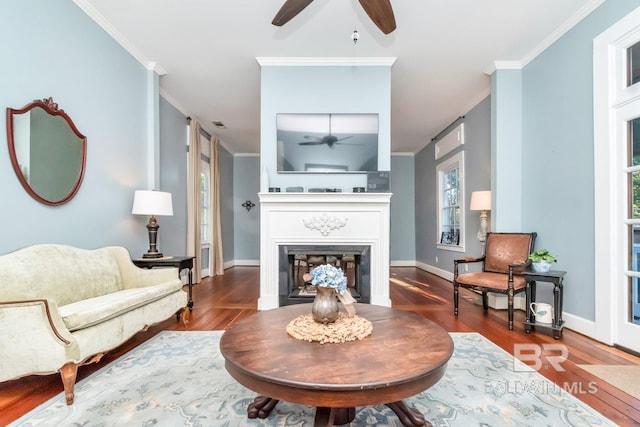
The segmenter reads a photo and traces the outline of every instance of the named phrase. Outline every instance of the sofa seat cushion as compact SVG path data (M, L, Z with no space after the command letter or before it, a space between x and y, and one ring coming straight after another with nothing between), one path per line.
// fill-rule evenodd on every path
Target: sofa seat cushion
M100 323L142 306L158 300L181 289L183 284L178 279L152 286L119 291L96 297L91 298L66 305L59 308L60 314L66 326L71 332L89 327Z

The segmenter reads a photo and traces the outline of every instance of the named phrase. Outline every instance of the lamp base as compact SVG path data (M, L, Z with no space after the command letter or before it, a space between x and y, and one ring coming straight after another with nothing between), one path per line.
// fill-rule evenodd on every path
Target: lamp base
M157 251L155 252L148 252L144 254L143 254L142 258L146 259L150 259L163 258L164 256L161 252L157 252Z
M149 220L147 226L149 238L149 248L147 252L143 256L144 259L151 259L162 258L163 254L157 250L157 235L159 227L155 216L153 214Z

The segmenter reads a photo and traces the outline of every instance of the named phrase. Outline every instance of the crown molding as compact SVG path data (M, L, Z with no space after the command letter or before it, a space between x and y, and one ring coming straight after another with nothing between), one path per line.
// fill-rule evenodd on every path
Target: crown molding
M484 72L489 75L499 69L522 69L530 62L563 36L603 3L606 0L591 0L581 8L566 21L555 30L533 49L519 60L515 61L496 61Z
M485 72L485 74L489 75L493 74L496 70L519 70L523 68L522 62L518 61L494 61L492 65Z
M150 60L144 55L121 33L117 30L115 28L88 0L73 0L74 3L83 11L120 45L147 69L155 72L159 75L164 75L168 73L157 63Z
M166 75L168 73L167 72L161 65L156 62L148 62L145 66L147 69L153 71L160 76Z
M256 57L257 62L263 67L266 66L391 66L396 62L397 57Z
M574 27L598 7L603 4L605 0L592 0L586 4L546 38L528 54L523 57L520 61L523 67L525 66L539 55Z
M179 111L186 117L190 117L191 113L182 105L170 94L163 88L161 86L160 89L159 94L168 102L175 108Z

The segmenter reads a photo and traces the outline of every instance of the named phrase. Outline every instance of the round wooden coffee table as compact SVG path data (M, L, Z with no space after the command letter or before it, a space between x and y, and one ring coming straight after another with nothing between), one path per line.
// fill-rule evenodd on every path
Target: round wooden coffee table
M311 313L311 304L300 304L259 312L233 325L225 331L220 341L220 350L225 359L225 368L239 383L259 394L248 408L248 418L266 418L279 400L316 407L315 426L350 423L355 417L355 407L384 404L393 410L404 426L431 426L422 414L402 401L429 388L443 376L453 351L453 342L448 333L436 324L413 313L367 304L357 304L358 315L372 321L373 333L363 340L336 344L322 344L297 340L286 333L286 325L299 315Z

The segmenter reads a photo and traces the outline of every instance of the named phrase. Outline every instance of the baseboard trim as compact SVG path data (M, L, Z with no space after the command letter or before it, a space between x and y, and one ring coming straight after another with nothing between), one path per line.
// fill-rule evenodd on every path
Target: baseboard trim
M393 267L416 267L416 261L414 260L396 260L390 262L390 266Z
M565 327L574 331L580 333L593 339L602 342L596 338L596 326L595 322L575 315L569 313L563 312L562 316L564 323Z
M434 274L443 278L450 281L453 281L453 273L447 271L418 261L416 261L415 264L416 267L428 272Z
M232 266L260 266L260 262L258 258L257 260L233 260L229 262L232 263ZM228 263L225 263L225 269L227 264Z

